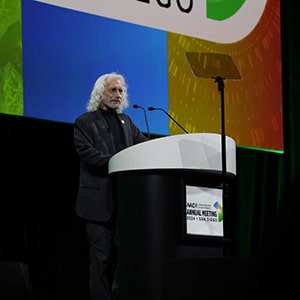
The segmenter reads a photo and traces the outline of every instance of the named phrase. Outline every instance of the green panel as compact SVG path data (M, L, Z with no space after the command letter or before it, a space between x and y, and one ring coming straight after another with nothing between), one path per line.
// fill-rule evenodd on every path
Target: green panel
M0 113L4 113L16 115L23 115L23 88L22 65L22 34L21 11L21 0L4 0L0 2L0 79Z

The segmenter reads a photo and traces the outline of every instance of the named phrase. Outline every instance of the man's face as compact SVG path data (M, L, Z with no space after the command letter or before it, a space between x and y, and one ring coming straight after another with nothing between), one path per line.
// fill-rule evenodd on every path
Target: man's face
M121 106L123 94L123 86L121 80L117 78L113 78L108 81L107 81L104 93L104 100L103 100L101 108L105 110L116 110L120 108Z

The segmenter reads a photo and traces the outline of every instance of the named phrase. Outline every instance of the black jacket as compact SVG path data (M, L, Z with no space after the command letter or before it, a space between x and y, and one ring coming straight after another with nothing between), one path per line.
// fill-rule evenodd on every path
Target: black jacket
M112 133L108 126L106 121L100 110L84 113L75 120L74 127L74 142L75 148L80 160L80 173L78 191L75 210L77 215L85 219L96 221L107 221L111 216L115 206L113 194L112 178L108 174L108 164L109 160L117 151L114 142ZM124 136L124 147L126 148L135 144L148 140L135 125L128 115L121 113L117 115L123 130Z

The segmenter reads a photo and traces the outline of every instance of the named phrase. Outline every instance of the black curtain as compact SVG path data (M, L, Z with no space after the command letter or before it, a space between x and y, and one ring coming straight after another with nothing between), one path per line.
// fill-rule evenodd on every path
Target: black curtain
M300 101L299 92L300 86L298 81L300 65L299 58L300 49L299 44L299 3L295 1L281 1L282 11L282 69L283 79L282 83L283 93L284 146L284 153L269 152L238 147L237 154L237 195L233 228L235 244L235 255L255 255L266 254L265 245L269 252L276 251L278 255L286 255L285 251L289 251L295 241L294 230L297 225L295 219L295 212L297 211L299 194L298 188L299 184L300 154ZM287 240L286 248L274 249L272 245L277 246L281 240Z

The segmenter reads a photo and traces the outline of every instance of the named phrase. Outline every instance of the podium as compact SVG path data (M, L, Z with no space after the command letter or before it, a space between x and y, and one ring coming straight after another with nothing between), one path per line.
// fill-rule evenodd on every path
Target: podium
M228 241L229 233L224 225L224 231L216 235L207 232L202 233L188 232L187 208L187 202L190 196L187 191L191 188L222 191L222 184L223 180L221 135L212 133L191 133L157 138L125 149L114 155L109 162L109 171L114 181L114 189L118 203L118 217L120 236L120 263L121 285L121 300L151 300L161 300L166 299L167 292L165 288L170 265L174 260L194 257L223 256L225 245ZM236 175L236 145L233 139L226 135L226 180L229 185ZM224 213L224 224L229 216ZM225 207L228 203L220 203Z

